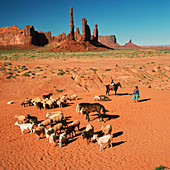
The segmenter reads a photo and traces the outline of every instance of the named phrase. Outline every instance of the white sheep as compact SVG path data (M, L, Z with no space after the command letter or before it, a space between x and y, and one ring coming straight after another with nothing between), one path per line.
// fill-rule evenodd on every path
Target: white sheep
M71 96L68 98L71 100L76 100L77 99L77 95L75 94Z
M27 119L25 115L18 115L20 116L16 115L15 114L15 118L18 119L19 123L26 123L28 119Z
M87 124L86 128L86 132L90 131L94 131L94 127L90 124Z
M112 130L112 126L110 125L106 125L106 127L102 126L101 125L101 129L105 135L111 134Z
M38 127L43 126L45 127L46 126L50 125L52 121L51 119L47 119L38 124Z
M63 115L63 112L61 111L55 111L53 112L47 112L46 117L48 117L58 114L59 115Z
M103 144L107 144L105 143L109 144L107 146L108 148L111 143L111 149L112 147L112 139L113 135L109 135L111 134L105 136L99 137L97 135L93 135L93 139L95 140L96 139L97 140L99 145L100 145L100 152L103 148Z
M32 132L32 127L35 125L30 123L22 124L18 123L20 122L16 122L15 125L18 125L20 128L22 133L24 133L24 130L28 130L29 128L30 131L30 135Z
M94 101L100 101L100 97L96 95L94 97Z
M51 146L55 145L55 143L57 139L57 137L55 133L52 133L49 138L49 143L51 143Z
M65 131L64 133L60 134L59 139L59 143L58 144L61 148L63 143L64 144L65 144L67 140L67 135Z
M79 120L76 120L70 124L78 128L79 131L80 121Z

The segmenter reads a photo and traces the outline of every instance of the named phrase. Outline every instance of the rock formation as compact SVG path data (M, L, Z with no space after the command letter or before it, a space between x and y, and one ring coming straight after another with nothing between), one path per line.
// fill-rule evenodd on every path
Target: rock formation
M116 38L116 36L115 35L111 35L109 36L99 36L98 39L99 42L111 48L121 48L121 46L117 43Z
M91 39L91 33L90 28L87 24L87 20L84 18L82 18L82 29L83 27L82 36L82 40L85 41L90 41Z
M74 26L73 13L73 9L71 6L70 11L70 33L68 35L68 39L71 40L75 40L74 35Z
M92 42L94 43L98 42L98 31L97 24L95 24L95 27L93 32L93 36L91 38Z
M79 31L79 29L80 28L76 27L76 30L74 34L76 42L77 41L81 41L82 37Z
M133 48L140 48L140 46L138 46L133 43L132 42L131 38L128 43L127 43L123 46L121 47L126 48L130 48L128 49Z
M26 25L24 29L25 30L22 30L16 26L6 27L4 27L0 28L0 46L6 48L18 48L16 47L23 48L28 48L33 45L38 46L43 46L47 44L50 40L51 34L50 32L44 33L41 31L35 31L33 26L27 25Z

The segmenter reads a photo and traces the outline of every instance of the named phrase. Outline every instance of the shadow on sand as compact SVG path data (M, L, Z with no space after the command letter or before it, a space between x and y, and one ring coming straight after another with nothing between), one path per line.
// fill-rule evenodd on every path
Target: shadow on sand
M152 99L150 98L146 99L144 99L137 101L140 102L144 102Z

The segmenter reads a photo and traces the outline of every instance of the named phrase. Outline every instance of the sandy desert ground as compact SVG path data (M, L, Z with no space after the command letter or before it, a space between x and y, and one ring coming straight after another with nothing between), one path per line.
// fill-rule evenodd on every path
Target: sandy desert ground
M156 56L151 58L105 58L83 59L69 59L65 60L59 59L48 59L33 61L0 61L1 67L9 71L14 70L16 78L7 79L5 74L1 71L0 76L0 134L0 169L89 169L140 170L150 170L163 165L170 168L170 108L169 73L170 57ZM26 133L22 134L18 126L13 125L16 122L15 115L28 114L38 117L39 121L44 120L47 111L62 110L65 116L69 118L68 125L75 120L80 120L80 131L77 131L75 136L69 139L69 143L61 148L58 146L52 148L50 144L45 138L38 140L34 134ZM112 77L116 83L121 82L123 88L119 88L117 97L112 90L109 97L112 101L99 101L108 111L104 119L105 123L97 121L97 117L96 112L90 114L91 123L94 127L96 133L100 131L100 126L109 124L112 125L113 131L112 148L104 148L103 152L99 150L99 144L96 142L92 142L88 145L81 135L88 123L84 115L80 115L76 113L76 106L78 102L94 102L93 97L97 95L105 94L105 85L110 83ZM66 93L70 95L77 93L78 100L72 101L70 105L66 107L47 110L45 109L39 110L34 106L25 107L21 106L21 102L26 98L42 97L42 95L52 92L56 96ZM140 102L133 104L132 97L132 93L135 85L139 85L140 95ZM14 104L8 105L7 102L13 100Z

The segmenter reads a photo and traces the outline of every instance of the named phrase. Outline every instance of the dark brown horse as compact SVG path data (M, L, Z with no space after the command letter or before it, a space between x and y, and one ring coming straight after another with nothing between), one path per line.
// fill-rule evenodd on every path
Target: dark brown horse
M109 96L109 91L112 90L116 91L115 92L115 96L116 96L116 92L117 92L119 86L122 87L119 81L116 85L115 83L112 87L110 84L108 85L106 85L106 96L108 94ZM109 87L111 86L111 88Z

